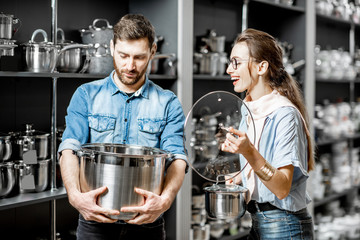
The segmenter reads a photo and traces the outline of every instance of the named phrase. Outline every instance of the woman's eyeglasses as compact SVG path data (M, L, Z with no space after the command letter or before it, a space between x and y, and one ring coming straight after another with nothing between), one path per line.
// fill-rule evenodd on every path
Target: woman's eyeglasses
M232 68L235 70L237 70L238 66L242 63L244 62L248 62L251 60L243 60L235 58L233 58L229 60L228 61L229 66L231 63Z

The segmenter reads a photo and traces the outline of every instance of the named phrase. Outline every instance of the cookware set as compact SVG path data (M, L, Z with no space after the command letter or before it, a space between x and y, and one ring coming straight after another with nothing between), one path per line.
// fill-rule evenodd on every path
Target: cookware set
M33 192L40 192L45 190L48 186L50 171L51 159L49 159L49 148L50 134L45 132L37 131L32 128L32 124L26 124L26 129L25 131L5 133L0 133L0 197L5 197L9 195L13 195L18 193Z

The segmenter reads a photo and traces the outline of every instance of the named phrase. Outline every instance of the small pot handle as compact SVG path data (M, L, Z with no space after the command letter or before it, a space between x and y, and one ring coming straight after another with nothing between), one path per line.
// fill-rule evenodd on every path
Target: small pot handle
M44 42L48 42L47 33L42 29L36 29L33 33L31 38L31 42L34 42L34 40L37 34L40 33L43 35L44 41Z
M92 27L95 29L101 29L101 28L96 27L96 23L100 21L104 21L106 24L107 28L111 28L110 24L109 24L108 20L104 19L95 19L93 22Z
M13 23L14 25L18 24L20 25L16 28L14 27L13 31L13 35L21 28L22 24L21 20L17 18L13 18Z
M12 154L12 149L11 140L7 139L5 141L5 148L6 152L4 157L3 158L4 160L8 160Z
M77 156L80 157L80 158L86 156L84 157L88 157L92 160L96 159L95 158L95 153L93 152L86 152L81 149L76 151L75 151Z
M60 36L60 39L63 43L65 40L65 34L62 28L58 28L57 31L57 33L61 33L57 36Z

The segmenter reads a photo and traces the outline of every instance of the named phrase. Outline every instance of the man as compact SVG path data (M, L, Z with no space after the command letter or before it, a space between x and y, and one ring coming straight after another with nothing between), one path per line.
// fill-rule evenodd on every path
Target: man
M80 212L77 239L165 239L164 221L162 215L171 205L182 184L187 166L183 145L183 127L185 119L181 105L175 94L168 90L164 90L149 80L145 73L149 62L156 52L157 46L154 42L155 32L150 22L143 15L128 14L121 18L119 22L114 26L114 38L110 43L115 70L107 78L82 85L75 92L68 107L66 119L66 128L63 135L63 141L59 147L61 174L68 194L69 202ZM92 142L132 144L159 148L171 152L175 156L173 160L167 160L164 187L160 195L141 189L135 189L136 193L144 196L145 202L142 206L120 208L121 212L135 212L139 213L136 217L125 222L110 218L107 216L120 214L119 210L106 209L96 204L97 197L107 191L106 186L85 193L81 192L79 184L79 172L78 159L73 150L78 150L82 144Z

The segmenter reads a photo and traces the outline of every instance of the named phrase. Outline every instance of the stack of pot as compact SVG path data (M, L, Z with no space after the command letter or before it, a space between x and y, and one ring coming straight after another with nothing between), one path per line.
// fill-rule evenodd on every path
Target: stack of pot
M81 29L80 32L83 44L91 44L91 47L86 52L86 63L88 73L97 74L109 74L114 68L113 63L113 59L110 52L110 42L113 37L113 28L106 19L95 19L88 29ZM101 22L105 23L105 26L99 27L96 25Z
M26 124L26 130L23 132L11 132L8 134L0 134L0 197L5 197L12 194L32 192L41 192L47 189L49 181L51 159L48 159L49 155L49 148L50 134L34 130L31 124Z
M210 30L207 37L200 38L206 45L202 46L199 53L198 52L194 53L194 58L195 66L199 69L195 69L195 72L202 74L208 74L212 76L220 75L224 75L226 69L227 59L227 54L225 51L225 44L226 36L217 36L216 30Z
M17 30L14 26L16 24L21 24L20 20L16 18L12 15L1 13L0 14L0 57L3 56L14 56L14 48L18 46L14 43L17 41L11 39Z

